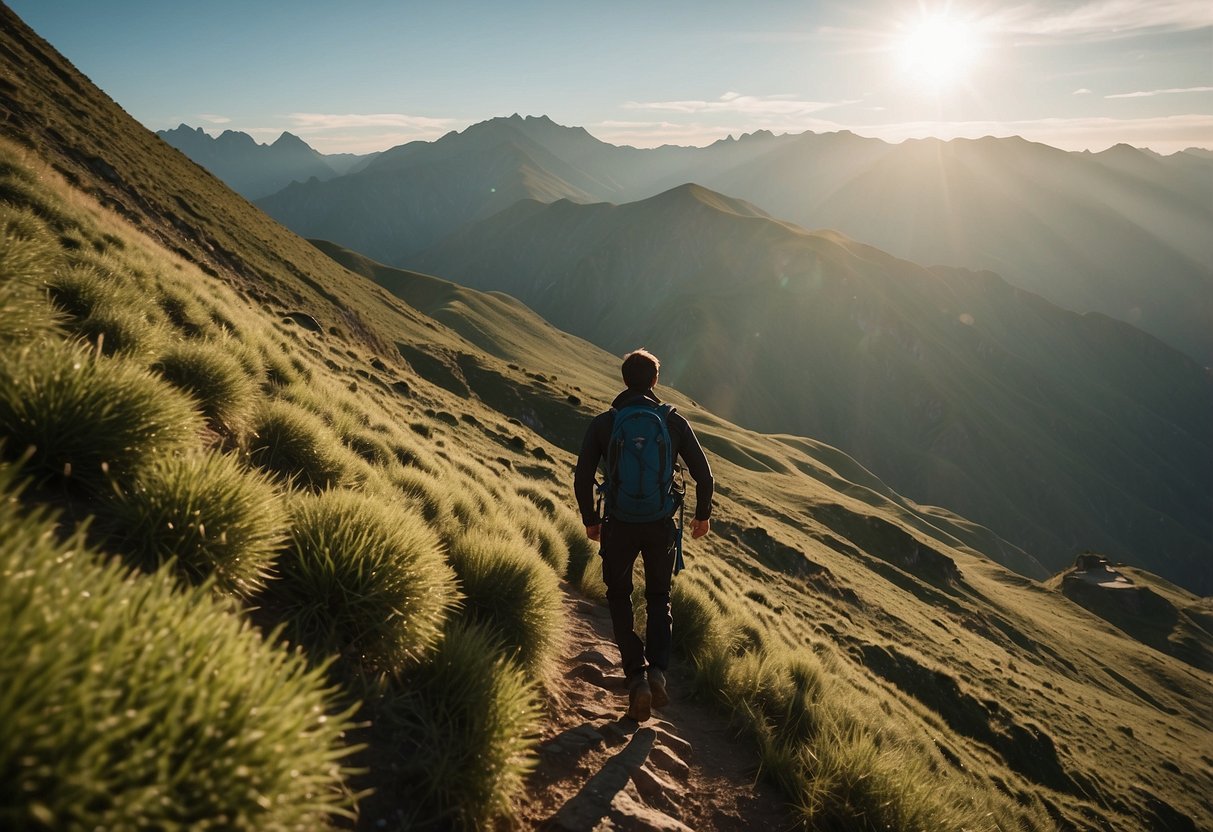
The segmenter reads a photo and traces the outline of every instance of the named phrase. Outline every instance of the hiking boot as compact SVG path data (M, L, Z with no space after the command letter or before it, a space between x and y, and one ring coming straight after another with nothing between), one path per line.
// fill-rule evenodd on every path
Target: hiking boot
M652 695L649 684L642 673L633 678L629 684L629 706L626 716L638 722L643 722L650 718L651 714Z
M651 693L651 704L653 708L659 708L663 707L669 703L669 698L665 676L663 671L654 667L648 670L648 682Z

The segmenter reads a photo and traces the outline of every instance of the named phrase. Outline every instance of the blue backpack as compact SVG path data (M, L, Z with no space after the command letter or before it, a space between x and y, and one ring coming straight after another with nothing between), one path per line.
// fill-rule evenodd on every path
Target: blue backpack
M674 408L668 405L635 404L624 407L615 412L613 426L606 454L606 468L604 488L606 515L624 522L649 522L673 517L677 504L674 488L674 456L666 420Z

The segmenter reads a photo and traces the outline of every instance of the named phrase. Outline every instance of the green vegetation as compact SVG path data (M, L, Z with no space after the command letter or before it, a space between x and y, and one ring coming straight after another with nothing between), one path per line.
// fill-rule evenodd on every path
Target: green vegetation
M351 727L346 713L337 713L321 669L309 669L301 658L269 646L251 626L211 599L205 588L184 591L164 572L132 577L113 564L103 566L77 535L59 542L48 514L19 509L11 466L0 467L0 662L6 692L0 699L0 825L7 829L177 828L311 830L352 809L341 737Z
M542 678L550 670L550 664L560 647L561 595L555 574L527 547L512 541L490 527L465 533L452 540L450 553L451 561L457 572L469 617L482 624L486 632L496 635L534 676Z
M349 483L350 472L337 448L337 440L319 418L288 402L275 400L267 403L254 418L252 431L255 438L252 443L251 459L254 464L293 486L317 491Z
M540 728L540 703L565 626L557 576L600 598L598 561L567 501L571 454L591 413L609 402L618 382L612 357L553 329L516 301L406 272L372 270L394 294L351 274L276 225L140 129L1 7L0 89L0 214L11 231L0 242L0 415L4 459L31 487L0 502L1 673L15 693L1 699L4 827L197 826L267 828L490 826L517 802ZM1045 586L1010 573L987 557L1016 552L992 533L951 513L906 502L845 454L808 438L751 434L662 389L710 441L720 489L713 535L687 545L688 570L674 581L675 642L702 692L718 701L762 755L762 769L817 828L1118 829L1179 827L1209 817L1207 671L1148 646L1199 637L1208 603L1153 586L1183 613L1182 627L1154 627L1137 642ZM128 306L149 335L137 350L81 340L81 320L112 306ZM130 502L150 501L154 479L165 478L184 527L168 529L143 508L112 529ZM202 361L170 384L165 358L194 342L233 360ZM72 274L100 295L73 308L50 288ZM275 493L287 514L253 522L246 496ZM231 393L237 364L253 392L250 403ZM130 574L98 562L120 558L146 565ZM341 756L364 744L355 768Z
M244 434L253 408L256 403L256 387L247 369L233 353L240 356L241 350L226 347L221 343L189 341L171 345L159 355L152 368L169 382L193 396L213 430L229 437L239 437Z
M119 551L133 563L151 572L173 558L175 569L195 583L212 578L219 589L249 598L262 588L285 535L286 516L275 488L262 476L245 470L233 457L215 453L155 456L139 473L130 489L119 493L106 510L105 527L113 533L109 548Z
M201 432L201 421L190 400L138 365L100 355L61 341L50 341L4 351L0 359L0 435L7 436L6 452L13 456L31 452L29 464L41 481L49 480L99 491L113 478L128 476L148 457L185 449Z
M287 622L287 635L317 658L333 653L370 672L397 673L426 656L438 643L445 618L456 599L450 568L444 563L436 538L420 516L390 507L381 500L351 491L335 490L316 495L300 495L292 498L290 539L267 592L267 603Z
M495 817L511 815L510 796L520 791L531 764L528 753L539 714L537 691L528 674L512 661L494 656L497 637L474 624L456 623L449 629L436 654L411 675L407 691L390 691L372 704L380 719L379 730L387 732L393 747L403 749L392 780L384 787L403 794L406 825L438 822L467 830L485 829Z

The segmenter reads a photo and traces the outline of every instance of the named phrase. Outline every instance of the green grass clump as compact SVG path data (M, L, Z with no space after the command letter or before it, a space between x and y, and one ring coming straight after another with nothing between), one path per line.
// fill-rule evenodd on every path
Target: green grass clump
M222 591L249 597L264 586L267 574L285 537L286 515L273 484L256 473L245 471L233 458L218 453L160 456L141 469L134 485L114 498L104 524L111 532L113 547L134 564L150 572L174 557L176 570L197 584L213 576Z
M251 461L271 474L298 487L317 491L345 484L349 476L344 460L338 452L341 446L339 441L318 417L301 408L282 401L272 401L265 405L253 419L252 430L255 437L252 441Z
M410 676L408 690L384 697L378 704L378 728L390 734L392 747L403 749L394 766L396 780L390 785L404 794L414 810L408 821L419 828L487 829L496 818L511 815L513 803L533 765L532 750L538 737L541 713L536 687L526 671L499 654L495 635L467 621L452 624L436 654Z
M460 534L451 543L450 557L465 595L465 614L498 636L509 650L515 651L520 663L538 677L546 676L561 645L564 615L561 593L556 575L524 546L509 537L493 531L476 529Z
M107 355L122 355L141 360L147 360L155 352L163 334L146 317L120 301L110 300L96 307L87 318L68 322L66 328L88 343L95 345Z
M565 577L576 585L580 585L585 579L587 569L598 569L598 544L588 538L580 517L577 512L566 507L562 507L557 509L553 520L556 530L563 540L568 553Z
M47 300L43 286L60 254L46 225L29 211L0 206L0 344L28 342L52 332L57 321Z
M671 613L673 618L672 641L673 648L691 660L694 665L702 666L727 651L729 640L720 609L704 590L685 580L674 580L671 591Z
M302 658L273 647L204 588L182 590L170 575L131 576L114 564L103 566L78 537L59 544L46 514L22 515L11 487L12 468L0 468L0 671L4 692L0 699L0 827L7 829L313 829L327 826L334 815L350 813L352 799L344 784L342 733L351 727L346 715L336 715L321 669L309 669Z
M160 287L159 305L169 323L187 337L199 337L206 333L209 323L209 318L201 304L196 298L174 287Z
M54 274L47 282L47 287L51 301L69 318L77 321L85 319L109 300L112 290L95 269L77 266Z
M0 358L0 434L8 438L4 450L15 457L33 449L28 465L43 480L55 479L89 488L103 486L111 477L122 478L131 474L139 463L155 454L182 449L195 441L203 425L190 399L147 371L117 359L94 355L74 346L52 341L38 346L5 352Z
M564 576L567 572L570 553L569 547L564 538L539 508L526 499L516 499L510 503L506 513L508 520L536 550L540 556L554 571L558 576Z
M445 618L456 601L454 575L444 561L438 541L422 518L375 498L343 489L315 495L300 495L291 502L291 528L287 551L281 556L266 595L270 608L286 622L286 634L316 657L337 653L350 665L373 672L397 672L425 657L438 642Z
M228 436L237 437L245 430L257 397L257 387L237 359L220 343L200 341L187 341L168 346L151 368L176 387L185 391L197 401L203 414L215 430Z

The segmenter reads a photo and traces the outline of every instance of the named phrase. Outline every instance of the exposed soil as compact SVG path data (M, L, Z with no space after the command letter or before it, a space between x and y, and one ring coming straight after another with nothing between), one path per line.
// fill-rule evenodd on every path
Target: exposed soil
M770 785L755 782L759 765L755 751L711 704L689 698L690 673L676 666L669 674L671 702L641 724L626 717L626 689L606 610L580 598L566 585L569 633L561 665L562 679L557 683L539 751L539 760L517 812L520 827L577 832L584 830L781 830L797 828L795 820L784 799Z

